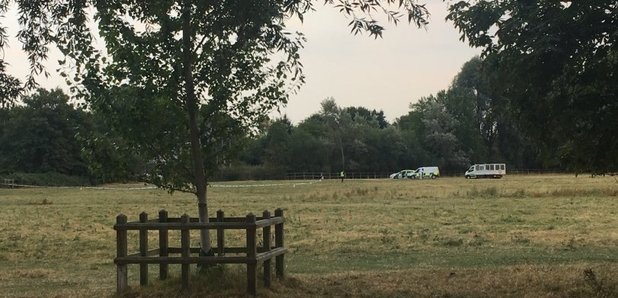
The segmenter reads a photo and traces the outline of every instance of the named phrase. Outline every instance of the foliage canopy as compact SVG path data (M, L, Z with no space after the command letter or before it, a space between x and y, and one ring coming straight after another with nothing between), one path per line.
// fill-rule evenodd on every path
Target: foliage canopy
M558 147L558 161L579 170L589 170L606 171L618 164L618 158L615 153L618 148L618 139L614 136L618 128L618 39L618 3L612 0L562 1L527 1L502 0L498 1L460 1L452 5L448 17L462 33L462 39L468 40L470 45L483 48L485 61L493 65L499 79L494 82L514 112L522 129L541 145L541 150L546 156L555 155Z

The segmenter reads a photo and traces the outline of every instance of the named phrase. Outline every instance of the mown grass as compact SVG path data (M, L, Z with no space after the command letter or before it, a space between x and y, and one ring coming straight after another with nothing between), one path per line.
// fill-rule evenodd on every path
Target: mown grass
M499 180L467 180L459 178L413 181L371 180L323 181L310 184L296 181L249 182L220 184L246 187L209 187L211 215L219 208L232 217L283 207L286 217L286 244L290 249L286 262L289 278L274 285L272 289L258 289L259 295L267 297L361 296L366 297L492 297L505 296L618 297L618 183L611 177L590 178L559 175L555 176L508 176ZM167 209L173 217L183 213L196 214L195 200L191 195L178 193L171 195L156 189L131 190L127 184L106 189L78 188L0 189L0 293L6 296L112 296L115 288L115 235L112 227L117 213L125 213L134 221L142 210L154 217L160 209ZM213 296L244 296L244 268L232 265L222 269L224 274L197 277L191 292L180 293L174 280L134 290L128 296L204 296L207 291ZM137 285L137 267L129 267L131 283ZM242 243L243 235L226 235L229 241ZM130 243L130 250L135 250L137 236ZM157 271L154 265L151 269L153 283ZM192 243L197 244L198 235L193 235Z

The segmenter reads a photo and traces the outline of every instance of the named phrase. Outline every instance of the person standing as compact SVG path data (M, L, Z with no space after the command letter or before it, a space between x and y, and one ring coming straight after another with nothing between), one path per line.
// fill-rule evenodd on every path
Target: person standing
M345 173L346 172L342 171L340 173L341 182L343 183L345 177Z

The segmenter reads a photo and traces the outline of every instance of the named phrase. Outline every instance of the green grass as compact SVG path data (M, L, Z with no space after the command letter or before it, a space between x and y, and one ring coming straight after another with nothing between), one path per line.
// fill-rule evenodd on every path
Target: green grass
M210 215L220 208L229 216L243 216L250 212L258 214L267 209L283 208L286 216L287 280L275 283L273 289L258 289L260 295L270 297L358 296L371 297L421 296L425 297L568 296L618 297L618 183L611 177L593 178L558 175L554 176L508 176L499 180L469 180L458 178L412 181L386 180L346 180L344 184L336 180L311 183L288 181L221 183L214 186L244 186L242 187L209 187ZM112 228L117 214L123 213L134 221L142 210L155 217L160 209L167 209L172 217L187 213L196 217L196 200L189 194L176 193L172 195L158 189L130 189L142 185L114 185L105 189L73 188L0 189L0 293L6 296L111 296L115 289L115 234ZM227 279L209 283L203 276L187 296L203 296L205 290L215 296L244 296L244 272L242 267L233 265L223 271ZM174 280L135 290L131 295L164 297L179 295ZM137 285L137 266L129 266L131 285ZM243 243L243 235L232 233L226 237L231 242ZM129 242L130 251L136 251L137 237ZM150 268L154 282L157 270L154 266ZM197 245L197 235L193 235L192 243Z

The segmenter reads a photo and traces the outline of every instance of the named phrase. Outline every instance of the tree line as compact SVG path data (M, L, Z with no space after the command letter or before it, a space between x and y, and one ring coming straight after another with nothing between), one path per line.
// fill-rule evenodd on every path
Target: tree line
M266 171L293 172L336 172L343 171L387 173L401 169L435 165L440 167L443 173L462 174L472 163L503 162L514 168L565 170L571 165L557 159L545 159L537 150L538 144L524 133L507 102L496 96L491 80L493 70L478 56L465 63L448 89L421 98L411 103L409 112L390 123L386 120L382 111L370 110L364 107L339 107L333 98L325 99L321 104L321 110L294 125L285 117L269 122L259 136L246 140L247 146L235 164L263 167Z
M263 116L257 129L247 129L225 117L221 119L226 131L210 147L213 152L217 148L227 153L205 154L210 164L221 165L209 175L219 179L244 179L283 178L287 172L365 172L384 173L421 166L437 165L446 174L462 173L471 163L504 162L511 168L566 170L578 167L573 161L539 151L540 143L526 133L508 101L497 93L493 80L496 75L490 64L476 56L466 63L447 89L419 99L410 104L410 111L390 123L382 112L361 107L339 107L334 98L323 99L320 110L294 125L286 116L275 120ZM14 173L55 173L86 178L92 183L156 179L152 157L135 150L133 138L140 134L155 141L165 141L145 130L129 132L141 126L126 122L133 121L128 113L134 113L140 98L119 100L114 110L88 110L71 103L69 97L60 89L51 90L39 89L34 93L0 108L0 168L4 176ZM161 131L172 131L165 123L160 123ZM160 158L176 158L171 154Z

